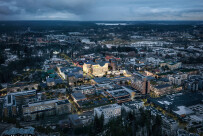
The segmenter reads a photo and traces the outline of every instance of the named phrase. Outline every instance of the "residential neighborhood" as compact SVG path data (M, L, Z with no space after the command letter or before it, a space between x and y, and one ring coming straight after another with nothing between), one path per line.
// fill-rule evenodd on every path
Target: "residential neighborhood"
M150 24L144 25L131 22L126 22L126 24L99 24L96 22L81 22L77 24L70 22L65 23L61 22L56 22L56 24L49 24L47 28L43 25L43 29L35 23L30 23L28 28L25 28L19 24L14 30L0 31L0 122L0 132L1 136L15 135L19 134L24 135L42 136L46 135L50 136L75 135L116 135L151 136L203 136L203 46L202 24L189 24L185 25L168 23L167 25L157 24ZM5 22L0 22L1 26ZM62 24L57 27L57 23Z

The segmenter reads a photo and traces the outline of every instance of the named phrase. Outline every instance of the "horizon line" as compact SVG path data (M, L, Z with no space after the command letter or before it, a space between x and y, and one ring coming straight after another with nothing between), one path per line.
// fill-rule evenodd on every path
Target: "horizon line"
M47 19L37 20L25 20L21 19L23 20L0 20L0 22L9 21L62 21L77 22L148 22L152 21L151 22L161 21L168 22L166 21L171 22L181 22L179 21L189 22L193 21L194 22L203 22L203 20L56 20L58 19L54 20L48 20L50 19L45 20Z

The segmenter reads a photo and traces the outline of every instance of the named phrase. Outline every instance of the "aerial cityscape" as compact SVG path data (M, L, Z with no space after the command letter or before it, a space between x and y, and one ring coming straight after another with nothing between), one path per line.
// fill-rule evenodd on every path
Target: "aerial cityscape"
M203 136L203 20L203 2L199 0L191 3L187 0L173 0L164 4L159 0L153 2L137 0L134 5L133 0L116 0L105 5L106 0L95 2L91 0L83 1L78 0L62 1L36 0L36 4L33 0L15 0L11 1L1 0L0 5L0 136L7 136ZM175 2L178 6L172 6ZM113 12L109 12L112 7ZM142 13L137 10L142 9Z

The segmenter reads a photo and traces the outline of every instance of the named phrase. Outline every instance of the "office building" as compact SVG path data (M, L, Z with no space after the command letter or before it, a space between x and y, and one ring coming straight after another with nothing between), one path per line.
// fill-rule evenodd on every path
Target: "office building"
M110 119L117 117L121 115L121 106L117 104L113 104L109 105L103 106L95 108L94 109L94 116L98 115L96 116L101 117L103 113L104 119L104 124L108 123Z

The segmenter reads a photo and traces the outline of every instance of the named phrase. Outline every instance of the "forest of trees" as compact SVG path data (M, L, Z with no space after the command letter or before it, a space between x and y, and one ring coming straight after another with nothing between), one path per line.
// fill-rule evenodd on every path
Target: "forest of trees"
M30 69L34 69L41 68L44 61L49 58L52 57L52 52L56 50L59 51L65 52L70 48L69 46L61 47L60 45L56 45L42 46L43 47L38 46L34 48L19 44L9 44L9 45L5 42L1 42L0 45L1 48L0 53L0 83L3 83L12 82L12 80L15 76L13 73L13 71L18 72L16 73L20 74L22 73L24 68L29 67ZM7 64L9 65L1 65L4 64L7 58L7 56L5 52L5 49L10 49L9 51L12 55L16 55L18 58L18 60L12 61ZM38 55L39 51L40 52L43 54L42 56Z
M75 131L74 131L76 135L81 135L81 134L85 135L94 136L98 135L107 136L134 136L138 135L155 136L163 136L161 127L162 123L161 118L160 116L155 116L151 115L150 111L146 110L140 109L139 113L134 113L130 112L128 113L124 111L126 110L122 110L122 115L109 121L105 126L104 123L104 118L102 115L100 118L96 116L95 117L93 123L88 126L80 127L75 129Z

